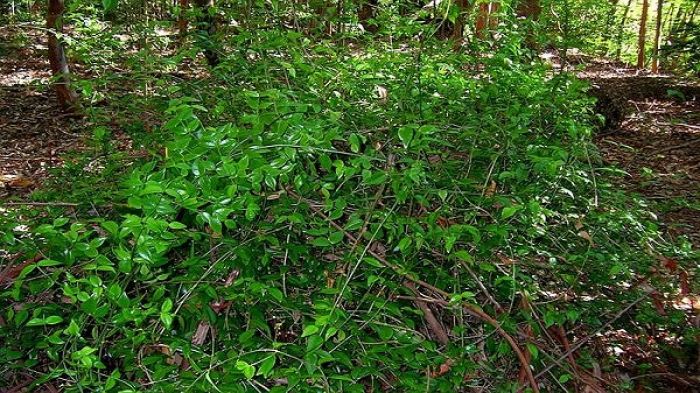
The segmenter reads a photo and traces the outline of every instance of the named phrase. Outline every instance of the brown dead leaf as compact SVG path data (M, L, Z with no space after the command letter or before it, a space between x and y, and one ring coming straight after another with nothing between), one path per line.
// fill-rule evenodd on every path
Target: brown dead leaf
M658 292L655 292L650 295L652 299L652 302L656 309L659 314L660 315L665 316L666 314L664 304L661 297Z
M211 328L210 323L202 321L200 322L196 331L191 340L192 345L200 345L204 344Z
M492 197L494 194L495 196L497 186L496 182L492 180L489 185L486 189L484 195L487 197Z
M378 85L376 88L377 97L378 97L380 103L382 104L386 104L388 100L388 90L383 86Z
M0 175L0 188L8 188L21 189L34 187L35 185L34 181L26 177L18 175Z
M454 362L453 360L448 358L443 364L441 364L439 368L431 373L431 378L436 378L442 376L446 374L451 370L451 366L455 363Z
M437 225L444 229L450 226L450 224L449 220L445 218L440 216L441 217L438 217L436 221Z
M663 266L667 269L672 272L676 271L678 267L678 262L673 259L662 257Z
M584 230L582 230L578 232L578 236L588 241L589 242L591 247L595 247L595 243L593 242L592 238L588 232Z
M513 265L517 262L513 259L501 253L497 253L496 256L500 261L503 264L508 266Z

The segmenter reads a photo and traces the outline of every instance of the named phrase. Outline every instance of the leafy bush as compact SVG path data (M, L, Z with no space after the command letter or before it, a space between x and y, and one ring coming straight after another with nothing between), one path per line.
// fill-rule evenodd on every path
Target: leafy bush
M642 288L627 282L650 272L656 258L643 249L663 251L655 226L596 176L595 154L590 143L593 116L583 83L567 75L550 76L545 68L512 61L519 48L515 40L489 58L477 60L467 56L378 50L341 57L313 47L313 64L294 50L280 51L291 41L304 44L298 35L271 32L254 45L244 32L235 39L248 44L218 67L207 90L195 84L170 85L161 156L130 169L113 194L109 213L49 214L28 219L22 212L5 212L3 247L25 265L0 295L3 301L0 358L5 379L24 369L41 376L33 384L54 381L68 391L325 391L358 392L381 389L451 392L472 380L487 379L503 392L515 389L518 364L504 335L516 336L537 369L558 356L546 353L538 341L547 327L586 324L592 332L641 295ZM438 321L450 333L450 342L442 346L415 300L433 301ZM666 324L678 315L662 318L644 301L640 320ZM495 319L499 332L466 311L481 310ZM556 371L561 385L570 378L565 371ZM415 292L407 282L419 282ZM195 100L195 91L208 92Z

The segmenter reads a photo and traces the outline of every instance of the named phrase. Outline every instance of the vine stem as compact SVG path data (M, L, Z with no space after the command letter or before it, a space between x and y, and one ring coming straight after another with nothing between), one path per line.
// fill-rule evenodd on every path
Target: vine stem
M478 307L469 303L462 302L461 305L465 312L491 325L498 333L502 337L506 340L516 354L522 366L525 371L528 382L534 393L539 393L539 389L535 378L530 367L530 363L514 338L503 329L498 321L482 310ZM368 253L384 265L411 282L447 299L451 297L450 293L411 275L402 272L398 266L388 261L382 256L372 250L368 249ZM357 242L356 238L324 213L321 209L303 198L288 187L287 191L288 195L301 201L306 202L311 210L345 235L350 241ZM443 299L427 297L420 297L419 299L424 302L431 302L446 307L450 307L451 303ZM404 286L411 291L411 286L404 282Z

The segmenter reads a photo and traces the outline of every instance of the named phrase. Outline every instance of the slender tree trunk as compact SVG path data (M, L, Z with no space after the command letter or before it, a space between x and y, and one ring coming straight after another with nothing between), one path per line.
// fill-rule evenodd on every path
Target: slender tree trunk
M180 9L180 13L178 19L178 24L179 36L181 40L187 35L188 25L187 14L186 16L189 5L189 0L178 0L178 4Z
M644 69L645 65L646 55L645 51L646 41L646 28L648 16L649 0L643 0L642 5L642 13L640 23L639 33L638 38L638 44L637 69Z
M217 30L216 19L210 12L210 8L214 6L214 0L195 0L195 3L199 9L201 15L198 21L198 29L200 33L201 44L206 58L209 65L213 67L219 64L220 60L215 43L212 41Z
M452 33L452 37L454 41L453 49L458 50L462 43L464 34L465 21L467 10L469 6L469 0L456 0L455 5L458 11L458 15L455 21L454 29Z
M535 22L539 20L542 10L542 8L539 0L523 0L518 3L516 11L518 17L522 17L527 18L529 22ZM530 23L527 27L526 38L525 43L527 47L533 50L537 50L538 46L533 25Z
M671 2L671 7L667 14L666 18L662 25L662 35L665 30L665 35L667 36L671 34L673 21L673 17L675 9L675 4Z
M359 23L363 26L364 30L373 33L377 33L378 27L374 24L367 23L376 16L376 11L378 6L379 0L365 0L361 5L358 10L358 19Z
M658 2L657 6L656 21L654 41L652 65L652 73L658 73L659 55L659 49L661 33L662 22L663 12L663 0L657 0Z
M491 2L490 4L489 15L489 27L491 31L493 31L497 30L499 21L498 17L498 13L500 10L500 2L495 1L497 2Z
M518 3L516 11L517 16L529 18L533 20L538 20L541 14L542 8L539 0L522 0Z
M48 55L52 74L55 79L54 86L59 103L64 110L79 110L78 95L71 89L70 80L70 73L62 40L56 34L63 34L63 24L64 0L48 0L47 26L48 30Z
M478 38L483 39L485 38L485 32L489 24L489 13L490 5L487 3L480 3L476 21L475 24L475 33Z
M622 51L622 45L625 27L626 22L631 8L632 0L628 0L620 23L616 39L617 47L615 59L618 61L620 60Z

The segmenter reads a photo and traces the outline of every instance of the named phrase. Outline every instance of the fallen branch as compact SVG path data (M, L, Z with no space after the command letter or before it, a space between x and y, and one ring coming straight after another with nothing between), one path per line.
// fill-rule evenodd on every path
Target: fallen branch
M10 262L7 266L0 270L0 287L4 284L9 284L4 288L9 288L10 286L26 267L43 259L43 255L37 254L36 256L23 262L18 265L14 265Z
M699 130L700 130L700 126L696 125L692 125L684 123L674 123L660 122L655 123L658 125L676 127L676 126Z
M539 389L535 378L532 373L529 362L517 343L501 326L499 322L476 306L468 303L463 302L461 305L465 312L491 325L509 344L517 356L526 373L527 379L534 393L539 393ZM371 250L367 252L386 267L410 281L436 294L448 299L452 296L450 293L424 281L402 272L400 268L386 260L386 258ZM321 217L334 227L340 231L351 241L358 241L355 237L321 211L322 210L309 202L309 206L313 212ZM449 302L442 299L434 298L426 298L425 301L431 301L440 305L448 307L452 305ZM301 201L306 200L294 192L290 189L286 189L289 195Z
M76 207L80 205L76 203L56 202L8 202L3 205L8 206L45 206L68 207Z
M594 337L596 335L620 318L648 296L646 295L639 298L627 306L617 314L609 321L594 332L576 342L569 350L565 352L551 364L534 376L536 379L541 377L555 366L561 366L561 362L566 359Z
M425 301L420 298L418 291L414 283L410 282L406 282L403 284L417 296L414 302L423 313L427 324L437 340L439 342L443 345L449 344L449 338L447 333L440 322L438 321L433 312Z
M667 147L653 152L653 155L657 155L684 148L693 146L694 145L700 143L700 139L696 139L688 142L676 145L670 146Z

